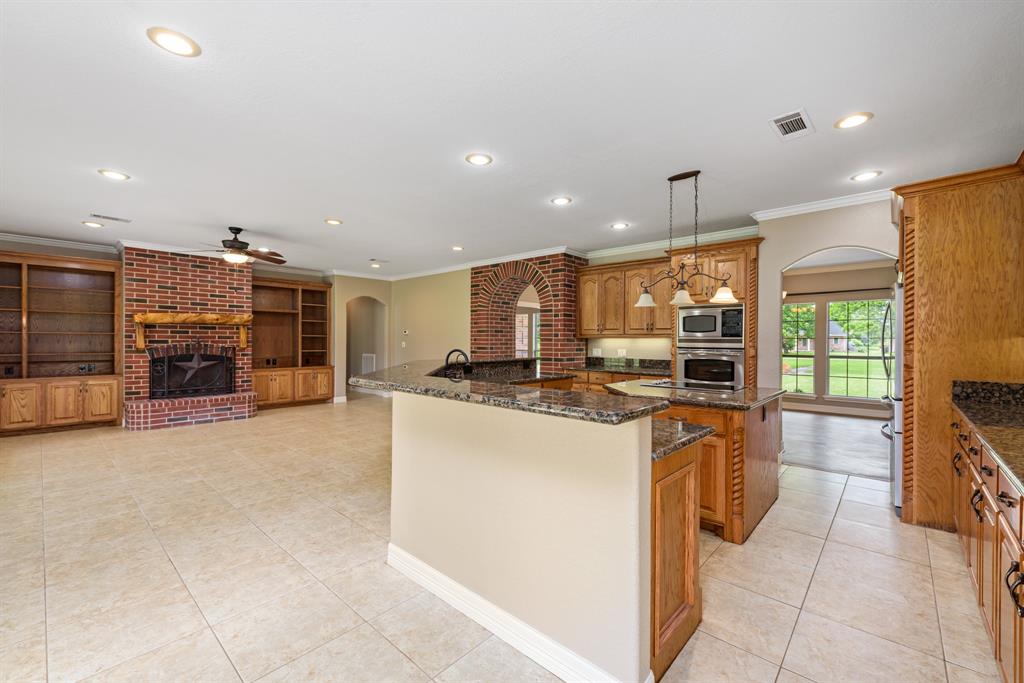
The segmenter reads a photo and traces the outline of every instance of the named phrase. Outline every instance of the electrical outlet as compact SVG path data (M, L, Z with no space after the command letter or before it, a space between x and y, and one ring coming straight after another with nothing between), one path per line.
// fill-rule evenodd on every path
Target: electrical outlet
M617 349L617 356L620 357L626 357L627 355L627 349Z
M600 348L596 348L592 350L592 355L595 357L602 357L603 355L603 350Z
M403 340L401 343L401 348L406 348L406 341Z

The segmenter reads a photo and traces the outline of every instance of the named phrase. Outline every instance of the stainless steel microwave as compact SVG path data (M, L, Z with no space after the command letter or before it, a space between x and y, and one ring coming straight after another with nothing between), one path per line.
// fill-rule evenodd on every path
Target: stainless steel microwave
M678 315L677 346L706 346L733 348L744 348L745 328L743 304L730 304L721 306L703 305L679 308Z

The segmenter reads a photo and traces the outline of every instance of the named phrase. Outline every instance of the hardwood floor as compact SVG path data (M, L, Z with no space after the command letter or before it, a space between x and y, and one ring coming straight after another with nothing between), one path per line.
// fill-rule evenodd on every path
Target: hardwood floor
M885 421L869 418L838 416L787 410L783 412L783 434L785 450L782 456L782 463L845 474L869 477L889 481L891 477L889 470L889 442L882 436L880 429Z

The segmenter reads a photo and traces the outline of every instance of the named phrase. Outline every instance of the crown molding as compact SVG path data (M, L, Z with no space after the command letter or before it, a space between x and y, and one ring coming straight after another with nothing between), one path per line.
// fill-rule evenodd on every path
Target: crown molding
M596 250L588 252L583 256L586 258L599 258L653 251L667 251L669 247L668 239L657 241ZM696 242L698 246L701 245L734 240L758 235L759 231L757 226L746 227L724 230L698 235ZM694 246L694 239L691 235L672 240L672 248Z
M328 277L334 274L330 271L272 264L255 259L251 264L253 267L254 275L266 274L270 275L287 274L319 278Z
M890 201L892 196L891 190L878 190L800 204L752 212L750 216L758 222L797 215L881 201Z
M115 246L58 239L8 233L0 233L0 241L3 241L51 247L73 249L113 254L119 252Z
M395 281L429 276L464 270L504 262L564 253L587 259L588 253L565 246L550 248L499 256L432 269L394 275L377 275L360 272L343 270L334 270L330 271L332 275L344 276L378 280Z
M197 250L193 248L177 245L171 245L156 243L126 240L117 241L117 251L122 251L126 248L133 248L178 253L187 253L196 252ZM208 250L213 252L214 250Z

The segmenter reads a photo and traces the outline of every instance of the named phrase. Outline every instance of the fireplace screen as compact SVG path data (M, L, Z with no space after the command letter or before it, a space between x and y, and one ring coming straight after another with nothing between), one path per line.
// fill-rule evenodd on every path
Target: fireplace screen
M196 342L153 347L147 349L150 361L150 398L164 398L227 394L234 393L235 347L207 344Z

